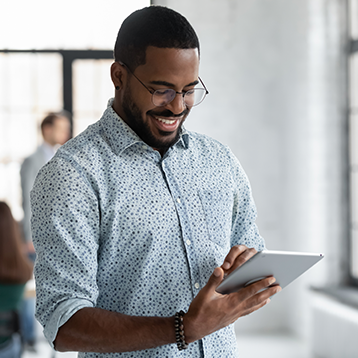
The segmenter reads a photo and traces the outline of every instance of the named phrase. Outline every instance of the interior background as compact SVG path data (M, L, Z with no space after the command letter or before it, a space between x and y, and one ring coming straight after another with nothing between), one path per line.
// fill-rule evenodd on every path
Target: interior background
M201 60L200 75L210 93L203 103L193 110L186 123L186 128L207 134L230 146L248 174L258 210L258 225L269 249L322 252L326 254L324 260L277 296L265 309L239 320L236 326L238 333L290 332L309 339L311 329L310 286L332 286L344 283L348 269L349 205L348 152L348 88L347 69L348 33L347 0L155 0L151 3L169 6L186 16L197 31L201 44ZM130 1L130 9L124 9L126 1L65 1L54 4L38 0L3 2L4 14L0 33L9 35L0 37L0 48L36 48L37 39L49 38L41 47L62 48L97 48L112 49L120 23L133 9L144 6L148 1ZM34 150L41 138L38 128L28 125L33 118L39 123L46 111L61 109L59 62L55 58L51 68L40 84L53 80L55 90L50 100L26 121L26 103L34 91L22 81L26 66L12 62L14 76L9 76L7 60L1 57L0 68L0 199L9 199L17 220L22 218L18 173L21 161ZM100 66L83 62L76 74L76 100L74 120L78 132L99 117L114 89L109 76L109 61ZM5 78L12 83L12 96L9 104L9 94L3 84ZM20 107L25 109L20 113L14 114ZM37 68L42 65L35 60Z

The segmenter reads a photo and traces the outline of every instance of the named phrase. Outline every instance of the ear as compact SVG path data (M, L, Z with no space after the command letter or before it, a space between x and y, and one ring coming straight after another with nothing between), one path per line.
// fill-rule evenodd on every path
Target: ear
M124 83L126 79L127 73L127 72L123 65L122 65L118 62L114 62L111 66L111 78L115 88L119 87L119 89L123 88Z
M51 134L53 130L53 125L45 125L42 130L42 133L43 139L47 142L51 141L50 140Z

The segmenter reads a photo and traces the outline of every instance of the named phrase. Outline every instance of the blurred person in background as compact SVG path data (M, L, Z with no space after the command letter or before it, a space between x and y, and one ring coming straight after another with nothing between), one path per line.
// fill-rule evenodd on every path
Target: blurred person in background
M34 153L26 158L22 164L20 173L21 177L22 196L24 213L23 226L23 230L29 253L33 255L35 253L32 242L30 223L31 214L30 203L30 191L34 183L37 174L41 167L47 163L54 155L59 147L69 140L71 135L71 126L68 116L61 112L57 113L50 113L44 118L41 124L41 130L43 138L43 143L38 147Z
M38 172L54 155L59 147L65 143L71 136L71 126L69 116L64 111L57 113L49 113L43 120L41 124L41 130L43 138L43 143L38 147L34 153L25 159L21 167L20 175L21 175L22 198L24 217L22 224L23 232L27 247L27 252L30 259L35 262L35 252L32 239L30 224L31 213L30 204L30 190L31 190ZM34 316L35 310L35 302L34 298L26 298L23 302L21 312L21 324L23 337L25 344L25 348L31 351L35 351L36 334L35 331L35 320Z
M5 202L0 202L0 358L17 358L21 356L21 338L19 332L19 322L18 311L24 292L26 282L31 279L33 268L31 261L27 257L26 252L21 239L19 229L13 217L9 207Z

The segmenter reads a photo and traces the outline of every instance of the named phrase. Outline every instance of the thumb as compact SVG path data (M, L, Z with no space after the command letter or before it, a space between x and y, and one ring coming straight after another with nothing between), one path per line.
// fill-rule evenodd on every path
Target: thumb
M223 269L220 267L216 267L209 279L206 286L209 289L215 290L219 285L222 281L224 273Z

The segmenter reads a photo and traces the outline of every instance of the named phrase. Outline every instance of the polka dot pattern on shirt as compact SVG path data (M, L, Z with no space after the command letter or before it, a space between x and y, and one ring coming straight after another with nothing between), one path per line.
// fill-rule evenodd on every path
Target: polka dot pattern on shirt
M38 256L35 269L37 293L37 317L45 328L45 335L51 343L55 338L59 325L82 307L97 307L130 315L145 316L172 316L181 309L187 310L192 300L206 283L215 267L221 265L232 245L243 244L261 250L264 244L255 224L256 212L248 180L240 165L229 149L211 138L183 129L179 141L168 150L164 157L143 143L109 106L99 121L60 148L54 158L40 171L31 195L33 212L32 225L34 242ZM81 353L82 357L236 357L237 349L233 326L229 326L190 345L188 350L179 352L175 344L139 352L105 354Z

